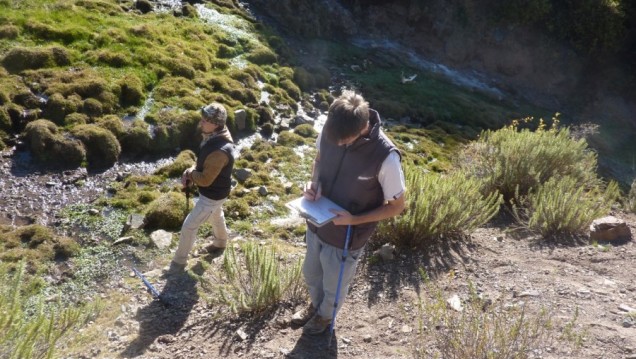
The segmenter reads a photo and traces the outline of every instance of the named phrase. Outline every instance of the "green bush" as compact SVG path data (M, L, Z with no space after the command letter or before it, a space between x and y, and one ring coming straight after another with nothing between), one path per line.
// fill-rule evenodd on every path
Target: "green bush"
M627 207L631 212L636 213L636 178L632 183L631 188L628 194L627 201Z
M96 120L97 125L108 130L115 135L117 139L122 138L125 132L124 124L120 117L116 115L106 115Z
M13 39L17 38L20 33L20 29L16 26L12 25L1 25L0 28L0 39Z
M587 144L584 139L576 140L571 137L568 128L544 130L541 124L536 132L525 129L520 130L514 125L499 130L483 132L478 140L470 144L461 154L461 164L472 175L482 180L484 194L498 192L502 194L506 203L515 198L516 194L524 197L530 191L554 176L569 176L575 179L581 187L590 188L597 186L599 181L596 175L596 154L588 149Z
M131 154L142 154L150 149L151 138L148 132L148 124L142 120L136 120L135 119L121 139L121 144L124 151Z
M301 271L301 260L294 260L290 263L281 263L275 250L250 242L246 242L241 245L242 258L232 246L227 247L222 268L228 283L220 287L220 301L230 307L233 312L238 313L246 312L253 313L261 313L275 306L283 300L297 301L305 297Z
M66 99L62 94L58 93L53 93L49 98L47 102L46 107L44 110L44 117L51 120L59 125L64 125L66 115L77 112L81 105L81 99L76 96Z
M616 182L611 182L604 190L600 186L589 189L581 186L577 178L567 177L553 177L526 196L515 200L521 207L513 206L513 212L520 225L545 237L564 234L571 235L584 233L593 220L608 214L612 205L619 196L619 190Z
M28 289L33 281L28 279L25 274L26 262L22 261L17 271L10 270L10 266L5 263L0 262L0 322L0 357L13 359L24 358L54 358L56 350L61 339L70 340L78 330L96 318L101 310L101 304L97 302L89 305L63 307L58 303L51 305L45 305L43 296L30 294ZM35 310L26 306L35 302Z
M377 233L378 237L400 246L411 247L426 245L433 241L450 236L456 236L470 231L487 222L497 213L502 202L501 195L494 193L485 196L480 193L481 181L462 172L455 172L448 175L429 173L424 173L422 169L415 166L410 165L405 167L406 193L406 210L401 215L380 223Z

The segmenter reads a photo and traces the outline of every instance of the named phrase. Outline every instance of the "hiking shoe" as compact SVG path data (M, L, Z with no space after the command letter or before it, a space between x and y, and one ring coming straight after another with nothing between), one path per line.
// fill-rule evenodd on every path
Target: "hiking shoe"
M165 278L185 273L185 270L186 264L182 264L171 261L169 266L168 266L163 269L161 277Z
M318 335L324 333L329 327L331 323L331 318L324 318L316 314L304 325L303 330L303 334L312 335Z
M315 315L316 311L316 310L311 303L310 303L300 310L296 312L292 315L291 322L292 324L300 326L304 325Z
M226 247L219 247L213 244L210 244L196 251L193 257L200 257L210 255L214 256L218 256L224 252L225 248Z

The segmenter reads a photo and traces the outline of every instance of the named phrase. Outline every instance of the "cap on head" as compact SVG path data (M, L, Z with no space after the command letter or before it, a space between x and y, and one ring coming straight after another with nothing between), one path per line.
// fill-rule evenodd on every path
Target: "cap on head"
M201 115L209 122L216 124L223 127L226 123L227 117L227 112L225 108L222 104L214 102L201 108Z

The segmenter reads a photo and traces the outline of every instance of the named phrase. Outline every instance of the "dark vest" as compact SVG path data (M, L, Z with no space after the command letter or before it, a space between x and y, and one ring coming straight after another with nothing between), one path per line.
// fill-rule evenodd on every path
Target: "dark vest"
M199 150L197 156L196 171L203 171L203 164L208 155L215 151L220 150L224 152L229 157L229 162L222 169L214 181L208 187L199 187L199 193L208 198L215 200L223 199L228 197L231 189L231 177L234 161L233 152L234 148L234 144L230 142L229 143L226 138L219 136L208 140Z
M381 122L378 113L370 109L370 131L367 137L360 137L352 144L348 146L338 146L327 140L325 135L321 136L319 170L322 195L330 199L354 215L372 210L384 204L384 195L378 177L382 163L392 151L398 151L396 147L380 129ZM330 222L321 227L314 226L308 222L309 229L316 233L322 241L339 248L344 248L347 226L342 225L337 226ZM377 225L377 221L353 226L350 248L355 250L363 247L371 236Z

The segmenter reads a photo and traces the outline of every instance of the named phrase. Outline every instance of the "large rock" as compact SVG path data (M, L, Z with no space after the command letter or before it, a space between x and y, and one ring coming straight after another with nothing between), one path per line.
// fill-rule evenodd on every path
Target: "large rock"
M613 216L607 216L599 219L595 219L590 226L590 239L598 241L612 241L618 239L631 239L631 232L625 221L624 221Z

